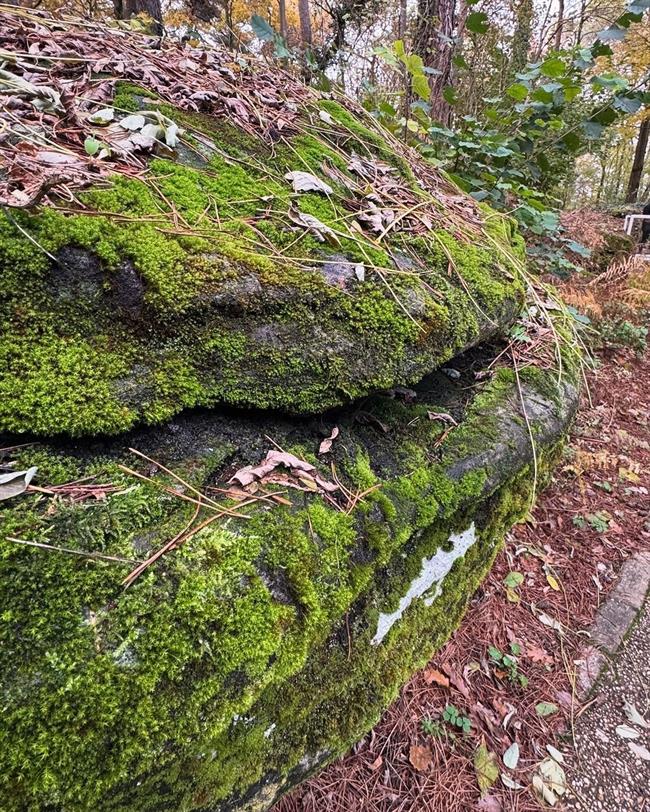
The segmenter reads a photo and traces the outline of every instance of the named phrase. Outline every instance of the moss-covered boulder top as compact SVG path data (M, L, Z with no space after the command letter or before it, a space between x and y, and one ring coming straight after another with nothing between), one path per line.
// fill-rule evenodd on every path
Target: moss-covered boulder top
M22 11L4 14L0 27L2 110L0 148L0 431L79 434L118 433L140 422L159 423L186 407L223 403L291 412L319 412L375 391L413 382L466 348L505 329L514 319L522 301L521 246L510 222L466 196L432 166L381 129L367 112L344 97L307 88L292 76L257 59L215 50L200 50L122 30L67 23Z

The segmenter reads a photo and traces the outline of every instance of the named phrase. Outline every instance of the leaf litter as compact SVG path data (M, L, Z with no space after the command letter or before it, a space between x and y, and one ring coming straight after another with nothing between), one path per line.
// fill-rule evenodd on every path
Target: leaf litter
M321 141L324 148L339 150L339 141L349 138L349 130L331 114L318 108L322 98L332 98L381 136L409 166L420 188L415 190L394 167L370 156L346 156L346 172L323 162L322 169L328 180L306 171L292 171L285 176L296 193L334 194L330 181L354 194L358 228L380 238L390 229L401 228L410 233L425 233L442 226L464 241L474 240L481 231L484 219L475 200L461 193L416 152L379 126L355 100L335 91L325 94L306 85L299 77L277 65L270 67L246 51L234 55L223 46L194 47L170 37L158 38L123 26L55 18L45 12L6 8L0 20L0 44L4 61L0 76L0 166L0 203L15 207L32 207L42 202L73 201L75 191L103 181L117 173L145 179L149 155L174 152L183 133L176 123L154 110L125 111L111 105L118 80L141 87L163 103L190 113L200 113L229 122L248 135L270 145L305 132ZM335 244L337 238L321 223L303 221L299 224ZM56 168L43 159L45 148L62 156ZM199 131L191 131L194 139L206 139Z

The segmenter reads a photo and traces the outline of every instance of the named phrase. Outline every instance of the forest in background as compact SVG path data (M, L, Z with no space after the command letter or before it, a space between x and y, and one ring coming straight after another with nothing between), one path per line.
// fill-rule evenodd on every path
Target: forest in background
M131 26L153 27L154 33L183 38L195 44L221 42L235 49L252 49L290 69L326 91L333 82L361 101L383 124L449 174L471 195L515 216L528 239L530 253L545 269L566 274L589 250L562 232L560 210L595 206L619 213L629 207L634 211L650 199L650 168L646 159L650 129L650 0L615 2L611 0L402 0L393 6L377 0L279 0L265 3L254 0L80 0L63 4L57 0L20 0L19 4L94 18L128 20Z

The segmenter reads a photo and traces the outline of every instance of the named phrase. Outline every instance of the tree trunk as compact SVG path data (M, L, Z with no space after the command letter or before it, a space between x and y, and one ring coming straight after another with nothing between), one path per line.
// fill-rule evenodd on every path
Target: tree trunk
M555 34L555 40L554 44L555 50L561 50L564 21L564 9L565 5L564 0L559 0L558 16L558 20L556 29Z
M532 32L532 25L534 14L534 4L533 0L519 0L515 6L515 28L512 43L511 74L514 78L515 74L523 71L528 61Z
M596 205L600 204L605 183L607 164L604 156L601 159L601 171L595 201Z
M451 107L442 95L445 88L451 84L452 60L454 53L454 37L457 25L457 13L455 0L418 0L418 10L413 45L414 52L420 55L426 66L436 69L440 73L430 78L431 96L431 117L448 126L451 116Z
M278 0L279 6L279 15L280 33L283 39L286 41L288 36L288 24L286 12L286 0Z
M637 139L632 167L630 174L627 188L626 199L626 203L635 203L637 200L638 193L643 173L650 131L650 117L645 119L641 122Z
M189 10L192 17L203 22L209 23L210 22L221 15L222 10L216 1L217 0L189 0Z
M578 24L575 44L578 48L581 45L583 28L587 16L586 11L587 0L581 0L580 7Z
M163 30L162 21L162 12L160 0L113 0L114 12L117 19L127 20L139 14L146 14L154 20L156 33L162 34Z
M312 33L309 0L298 0L298 9L300 25L301 39L303 45L312 45Z
M406 32L407 12L407 0L399 0L398 32L397 38L400 40L404 40Z

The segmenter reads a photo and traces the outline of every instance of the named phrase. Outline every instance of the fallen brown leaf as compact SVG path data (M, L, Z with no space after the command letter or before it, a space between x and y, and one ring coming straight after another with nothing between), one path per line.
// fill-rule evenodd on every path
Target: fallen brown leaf
M339 428L335 426L332 430L329 436L323 440L320 444L318 454L323 454L327 453L331 450L333 442L339 434Z
M415 769L421 772L427 771L432 766L432 753L429 747L420 745L411 745L409 752L409 761Z
M449 687L450 683L449 679L444 674L437 670L432 668L429 668L424 671L423 675L426 683L430 685L430 684L434 683L442 687Z
M371 770L375 771L381 767L383 763L383 758L380 754L369 766Z

